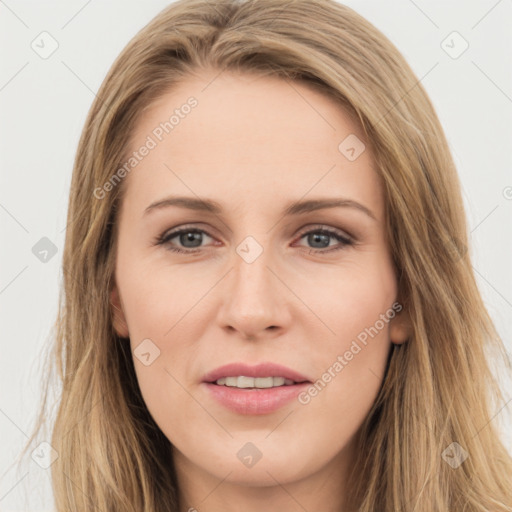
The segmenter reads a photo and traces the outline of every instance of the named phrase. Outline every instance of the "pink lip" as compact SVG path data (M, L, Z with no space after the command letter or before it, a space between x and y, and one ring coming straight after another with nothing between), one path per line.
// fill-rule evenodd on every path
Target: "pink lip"
M293 385L286 385L274 388L264 389L241 389L205 382L201 384L206 387L214 399L227 408L239 414L252 415L269 414L279 409L297 397L299 393L308 387L312 383L306 382Z
M268 362L252 366L241 363L232 363L218 368L205 375L203 379L203 384L212 396L216 400L222 405L237 413L249 415L268 414L277 410L295 398L304 389L311 384L311 380L302 374L283 366ZM295 381L296 384L264 389L242 389L214 384L219 378L232 376L263 377L278 376Z
M306 381L311 382L307 377L295 371L283 366L269 362L265 362L254 366L250 366L243 363L231 363L218 368L210 372L203 377L203 382L211 383L223 377L234 376L261 377L278 376L295 381L297 383Z

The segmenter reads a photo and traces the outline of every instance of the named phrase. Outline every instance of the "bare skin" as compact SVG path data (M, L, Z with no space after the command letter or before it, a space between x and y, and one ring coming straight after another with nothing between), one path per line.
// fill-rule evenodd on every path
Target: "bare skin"
M132 352L147 338L161 353L147 366L134 356L137 379L149 411L174 448L174 461L180 485L181 510L293 512L306 510L345 511L351 491L344 484L353 470L355 438L376 397L384 375L391 343L404 343L410 334L406 311L386 317L397 299L397 282L385 234L383 190L362 131L339 105L305 84L247 74L203 72L163 96L142 114L132 139L132 151L140 147L157 126L192 95L199 102L126 177L127 192L121 207L115 286L111 297L115 310L114 326L119 335L130 338ZM301 373L314 382L330 371L331 378L317 394L296 398L270 414L250 415L235 412L214 400L202 381L205 373L230 362L244 362L251 365L270 360ZM284 210L293 201L344 197L367 207L371 215L356 207L338 207L285 216ZM176 205L144 211L151 204L172 195L215 200L223 212L194 211ZM367 148L352 162L338 148L340 142L353 133ZM236 454L249 442L258 448L262 458L250 468ZM352 356L345 357L360 333L377 324L381 328ZM248 236L258 244L241 246L254 253L258 245L264 250L250 264L236 250ZM154 242L159 236L185 226L197 235L176 235L161 246ZM324 228L354 242L349 245L317 230ZM333 369L339 355L344 362L342 371ZM173 246L191 253L171 252Z

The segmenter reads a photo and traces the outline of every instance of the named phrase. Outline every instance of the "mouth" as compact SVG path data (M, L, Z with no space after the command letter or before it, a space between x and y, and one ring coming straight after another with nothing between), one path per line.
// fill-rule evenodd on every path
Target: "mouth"
M203 378L203 384L208 391L210 397L214 399L223 406L235 413L247 415L269 414L281 408L295 398L304 389L313 382L300 373L285 367L271 363L263 363L253 367L238 363L233 363L219 368L208 374Z
M257 378L240 375L242 376L236 376L222 377L211 383L220 386L235 387L239 389L267 389L285 386L290 386L309 381L303 381L297 382L291 379L280 376L256 377Z

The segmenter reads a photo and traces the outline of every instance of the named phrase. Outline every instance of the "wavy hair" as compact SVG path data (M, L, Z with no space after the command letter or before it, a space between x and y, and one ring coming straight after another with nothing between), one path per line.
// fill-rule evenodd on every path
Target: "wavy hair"
M466 221L458 175L441 124L422 85L398 50L380 31L353 10L333 0L218 0L178 0L163 10L130 41L109 70L90 109L77 149L70 191L59 308L50 355L52 363L34 437L45 421L49 376L53 375L61 385L50 443L60 455L51 468L56 511L177 512L179 508L177 480L170 457L170 443L149 415L138 386L129 345L115 334L110 299L114 273L119 208L125 186L123 181L98 200L93 191L107 182L122 165L138 118L148 106L183 80L204 70L245 72L305 82L337 101L361 126L370 142L385 193L386 229L398 281L399 296L411 319L412 333L407 343L393 346L382 388L360 431L357 459L349 487L359 512L454 512L512 512L512 458L502 442L494 417L504 397L494 372L498 356L511 367L503 344L481 298L471 264ZM447 463L445 453L456 441L469 456L457 469Z

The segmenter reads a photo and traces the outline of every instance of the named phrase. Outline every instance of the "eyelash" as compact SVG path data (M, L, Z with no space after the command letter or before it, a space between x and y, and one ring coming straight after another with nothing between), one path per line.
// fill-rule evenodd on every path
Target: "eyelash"
M173 252L188 254L196 253L201 250L201 248L189 249L181 249L170 244L170 240L184 233L203 233L212 238L213 238L208 232L201 229L189 227L184 227L180 229L169 233L165 232L163 233L155 239L154 244L164 246L169 250ZM319 253L328 253L340 250L355 244L355 240L339 234L337 231L322 227L312 229L301 234L299 240L310 234L317 233L328 235L339 241L341 245L333 248L315 249L310 248L310 252Z

